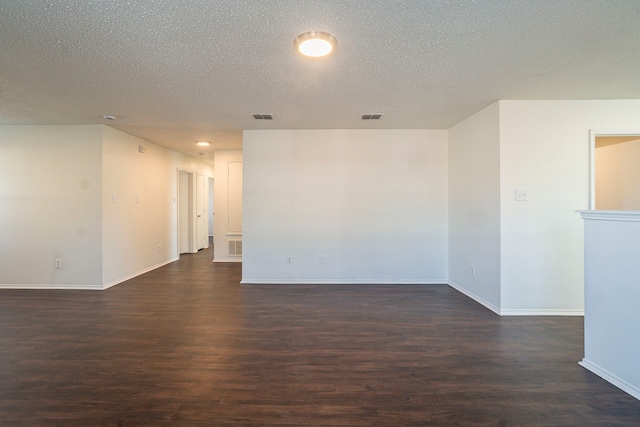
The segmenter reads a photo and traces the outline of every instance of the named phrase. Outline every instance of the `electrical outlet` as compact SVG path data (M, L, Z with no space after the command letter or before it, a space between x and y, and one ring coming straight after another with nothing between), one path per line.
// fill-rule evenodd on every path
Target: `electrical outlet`
M114 192L112 195L112 203L116 203L117 201L117 196Z
M526 201L528 200L528 196L527 191L526 189L516 189L515 192L515 200L518 201Z
M161 246L159 243L157 246L157 252L161 252Z
M470 268L471 266L471 273L474 277L476 274L476 270L475 265L471 265Z
M287 256L287 264L292 264L292 256Z
M55 261L55 268L61 268L62 266L62 262L61 258L56 258Z

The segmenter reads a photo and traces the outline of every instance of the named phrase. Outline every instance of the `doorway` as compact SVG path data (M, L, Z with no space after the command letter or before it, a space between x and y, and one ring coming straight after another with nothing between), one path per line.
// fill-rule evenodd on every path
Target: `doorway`
M640 211L640 152L640 130L628 131L592 131L590 133L591 144L590 149L590 193L589 208L593 210L613 210Z

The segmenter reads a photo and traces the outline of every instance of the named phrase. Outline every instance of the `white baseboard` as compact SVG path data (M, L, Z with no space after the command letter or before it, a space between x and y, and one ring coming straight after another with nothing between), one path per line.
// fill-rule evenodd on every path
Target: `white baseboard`
M105 290L116 285L151 271L168 264L179 260L179 258L174 258L169 260L168 260L138 271L129 275L120 278L109 282L104 284L103 285L102 289Z
M447 284L453 288L479 303L486 307L495 313L501 316L584 316L584 309L501 309L461 286L451 281Z
M102 285L83 285L61 284L0 284L0 289L23 289L38 290L36 289L45 290L104 290L143 274L178 260L178 258L174 258L160 263L136 272L121 278L109 282Z
M242 261L242 259L237 257L235 258L231 258L217 259L213 259L212 262L219 263L227 263L231 262L236 263L241 263Z
M500 311L500 315L505 316L584 316L584 309L502 309Z
M456 282L449 281L448 284L450 286L463 294L479 303L495 313L499 315L502 315L499 308L470 291L455 283Z
M583 358L579 364L586 369L610 383L615 386L637 399L640 400L640 388L629 383L604 369L593 363Z
M103 287L100 285L84 285L62 284L0 284L0 289L30 290L103 290Z
M417 285L447 285L446 280L424 280L406 281L370 279L346 279L342 280L336 279L321 280L317 279L247 279L243 278L240 283L243 284L300 284L305 285L309 284L330 285L351 285L355 284L362 285Z

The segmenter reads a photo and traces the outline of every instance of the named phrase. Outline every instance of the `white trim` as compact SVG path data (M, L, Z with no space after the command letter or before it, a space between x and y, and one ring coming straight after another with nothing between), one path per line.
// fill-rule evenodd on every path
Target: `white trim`
M447 284L451 287L461 293L475 301L484 306L495 313L501 315L500 309L491 303L480 297L472 292L469 291L454 282L450 281Z
M236 263L241 263L242 261L241 257L233 257L233 258L213 259L212 262L217 263L227 263L231 262Z
M84 285L56 284L0 284L0 289L22 289L39 290L37 289L46 290L105 290L116 285L166 265L178 260L180 258L174 258L157 264L121 278L109 282L102 285L94 285L96 286Z
M30 290L95 290L99 291L103 289L101 285L83 285L61 284L0 284L0 289Z
M584 220L620 221L640 222L640 212L636 211L617 211L595 210L579 210L578 212Z
M226 236L231 237L242 237L242 232L228 232L227 231Z
M103 289L107 289L121 283L156 269L176 261L180 258L172 258L174 259L167 260L150 267L144 269L134 273L115 280L111 281L107 283L103 284Z
M584 316L584 309L500 309L500 316Z
M578 364L608 382L637 399L640 400L640 389L593 363L584 358Z
M497 314L501 316L584 316L584 309L502 309L489 302L452 281L448 281L448 285Z
M597 132L592 129L589 132L589 140L590 138L589 147L589 188L588 207L592 210L596 209L596 167L595 163L596 159L596 150L595 143Z
M319 279L267 279L263 280L257 279L245 279L243 278L240 283L243 284L297 284L306 285L310 284L329 285L410 285L447 285L446 280L417 280L407 281L370 279L346 279L342 280L336 279L321 280Z

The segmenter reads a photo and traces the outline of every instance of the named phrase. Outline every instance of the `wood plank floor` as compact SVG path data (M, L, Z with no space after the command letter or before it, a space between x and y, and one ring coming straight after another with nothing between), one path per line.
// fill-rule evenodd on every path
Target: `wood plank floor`
M0 291L0 426L238 426L640 426L640 402L577 365L583 354L583 320L579 317L511 317L501 318L446 285L410 286L240 285L241 265L211 263L212 251L205 250L103 292L83 291Z

